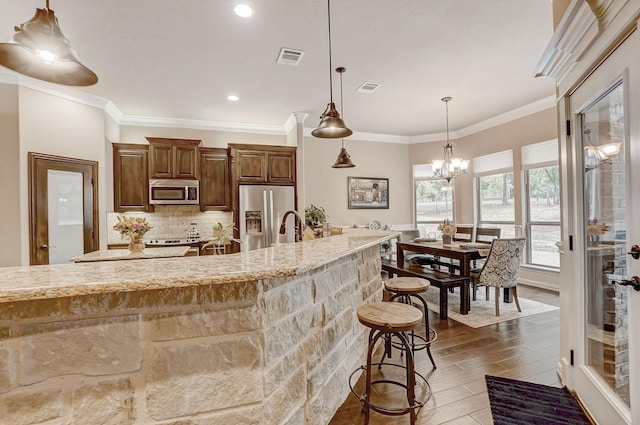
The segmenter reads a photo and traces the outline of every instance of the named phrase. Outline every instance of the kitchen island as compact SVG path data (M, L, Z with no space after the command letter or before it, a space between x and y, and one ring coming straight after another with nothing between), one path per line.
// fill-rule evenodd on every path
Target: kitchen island
M338 236L229 255L99 262L43 266L0 268L0 422L29 424L52 423L105 423L142 424L326 424L349 392L348 376L363 360L367 340L364 327L360 326L354 313L360 305L381 299L379 243L398 235L394 232L349 229Z

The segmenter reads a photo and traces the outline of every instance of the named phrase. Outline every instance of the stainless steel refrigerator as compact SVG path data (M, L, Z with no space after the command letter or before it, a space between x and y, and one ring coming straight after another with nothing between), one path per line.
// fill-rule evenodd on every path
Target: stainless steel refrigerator
M241 248L243 250L251 250L268 247L281 242L294 242L295 222L294 216L290 215L287 219L285 235L279 235L279 230L282 219L286 212L295 208L295 194L293 186L243 185L239 185L239 228L240 237L243 242Z

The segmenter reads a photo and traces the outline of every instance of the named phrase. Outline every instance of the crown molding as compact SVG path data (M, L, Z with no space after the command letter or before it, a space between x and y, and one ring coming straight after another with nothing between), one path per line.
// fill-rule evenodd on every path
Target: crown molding
M65 99L101 109L120 125L131 125L149 127L162 127L235 132L275 135L286 135L293 131L297 123L303 123L308 115L303 112L293 112L281 126L239 123L154 117L148 116L124 115L112 101L74 88L49 83L23 76L7 69L0 68L0 84L12 84L25 87ZM456 131L450 131L450 139L453 140L494 127L551 107L555 107L556 103L555 95L545 98L484 121ZM378 133L354 132L348 139L374 142L404 144L426 143L445 140L447 134L443 132L411 136L394 135ZM311 137L312 128L305 127L303 133L305 137Z
M279 126L225 122L199 120L181 119L176 119L146 116L124 115L120 121L120 125L130 125L150 127L162 127L179 128L203 130L210 130L261 134L278 135L287 135L283 126Z
M0 83L12 84L27 88L64 99L85 105L101 109L105 109L105 105L110 102L109 100L72 87L60 85L39 80L19 74L5 68L0 68Z
M581 0L572 0L555 30L553 35L542 56L534 70L534 77L546 76L551 77L558 81L562 80L576 65L585 52L600 34L602 30L603 18L595 15L593 9L593 1L589 2Z
M463 137L501 125L550 108L555 108L557 103L556 96L549 96L539 100L486 120L456 131L456 138Z

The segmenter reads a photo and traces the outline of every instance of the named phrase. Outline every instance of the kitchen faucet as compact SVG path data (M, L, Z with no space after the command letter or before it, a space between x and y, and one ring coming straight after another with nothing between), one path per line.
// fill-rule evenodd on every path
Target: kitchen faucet
M286 232L286 221L289 215L293 214L295 218L295 224L296 228L295 233L295 242L300 242L302 239L302 220L296 210L290 210L284 213L281 225L279 230L279 234L284 235Z

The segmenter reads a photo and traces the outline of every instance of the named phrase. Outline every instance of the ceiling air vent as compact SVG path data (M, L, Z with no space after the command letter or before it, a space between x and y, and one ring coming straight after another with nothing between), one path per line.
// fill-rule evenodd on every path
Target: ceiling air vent
M366 93L371 93L373 92L380 87L380 84L376 83L369 82L365 82L356 90L357 92Z
M291 65L299 65L299 64L304 53L303 51L285 48L281 48L277 61L277 63Z

